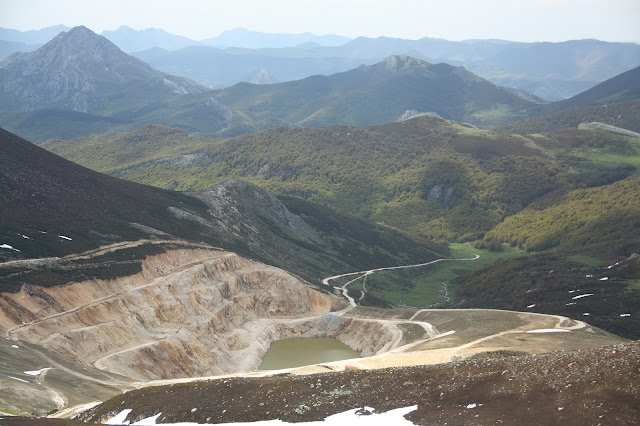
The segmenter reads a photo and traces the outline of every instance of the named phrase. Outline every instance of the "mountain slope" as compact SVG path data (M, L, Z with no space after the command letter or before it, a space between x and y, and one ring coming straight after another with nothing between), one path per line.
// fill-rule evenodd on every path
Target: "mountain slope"
M162 413L158 418L168 422L223 423L278 419L273 422L322 422L328 416L347 411L353 414L326 420L327 424L370 423L363 420L370 417L372 424L413 424L426 425L465 424L484 425L507 424L591 424L595 423L634 424L638 419L636 394L640 388L640 381L635 373L640 362L640 345L637 341L622 344L576 351L558 351L547 354L468 360L455 363L357 371L346 371L309 375L274 375L269 377L229 378L140 389L113 398L81 415L84 421L104 421L125 409L131 409L123 417L133 422ZM395 409L402 411L394 417L385 418L381 415Z
M29 139L68 138L87 135L130 130L146 123L156 123L182 127L191 131L214 133L227 125L233 116L231 111L211 97L206 88L190 80L165 74L155 70L143 62L122 52L113 43L83 27L77 27L66 33L62 33L37 51L21 54L15 54L0 63L0 125Z
M586 91L566 100L547 105L542 110L547 113L594 105L621 102L640 98L640 67L637 67L609 79Z
M490 229L505 217L523 208L538 197L560 188L572 187L574 178L543 153L533 140L475 129L426 115L401 122L363 128L341 127L294 129L275 129L224 140L200 137L157 127L149 127L113 138L70 141L48 141L44 146L91 167L136 181L179 190L200 190L229 178L247 179L278 194L295 195L336 208L340 211L368 218L417 233L444 240L474 239ZM146 139L163 149L174 141L185 146L185 151L161 160L148 150L139 150ZM130 153L125 164L118 166L114 161L121 152Z
M360 126L395 121L406 111L434 112L445 118L458 121L465 121L482 126L489 126L513 120L526 114L526 109L535 105L465 70L445 64L431 64L406 56L391 56L384 61L371 66L362 66L353 70L328 76L316 76L293 82L262 86L241 84L222 90L214 97L247 119L241 124L255 127L255 123L280 120L293 125L318 126L336 124Z
M562 129L573 128L577 128L582 122L599 122L626 129L640 133L640 99L634 99L628 101L568 109L554 113L542 115L525 119L499 127L497 130L501 132L526 134L539 133Z
M576 190L565 194L545 198L512 216L506 219L486 235L485 240L496 240L518 246L529 251L541 251L555 247L570 251L584 251L588 249L595 252L602 253L628 241L640 240L640 230L637 225L640 214L640 178L636 176L606 185Z
M314 282L334 272L348 272L370 267L422 262L448 254L447 248L425 241L417 241L393 230L339 214L301 200L288 202L310 219L301 218L291 212L272 195L250 184L235 181L224 183L194 196L154 188L106 176L75 165L5 131L0 131L0 240L2 260L65 255L95 248L104 244L149 238L176 238L206 243L284 267Z
M154 70L145 63L125 54L105 38L98 36L84 27L76 27L68 32L60 34L35 52L13 55L0 63L0 87L3 94L14 101L4 105L4 110L11 107L24 111L30 111L47 107L60 107L73 111L97 113L116 113L126 108L130 109L136 104L142 104L177 93L185 94L203 92L204 88L184 78L169 76ZM126 90L133 105L121 105L121 98Z

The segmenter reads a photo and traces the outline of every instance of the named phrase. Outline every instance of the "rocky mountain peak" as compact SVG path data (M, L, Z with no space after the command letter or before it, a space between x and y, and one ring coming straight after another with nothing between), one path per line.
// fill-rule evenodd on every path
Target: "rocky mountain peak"
M17 108L24 111L34 110L44 107L54 107L83 112L102 112L106 106L105 98L117 91L135 85L143 85L147 91L174 93L188 93L204 91L203 87L189 80L164 74L153 69L147 64L123 52L113 43L82 25L59 34L39 49L32 52L14 54L0 63L0 92L13 96Z
M400 72L409 70L429 67L431 64L425 61L402 54L404 55L393 55L388 57L382 62L386 70L392 72Z

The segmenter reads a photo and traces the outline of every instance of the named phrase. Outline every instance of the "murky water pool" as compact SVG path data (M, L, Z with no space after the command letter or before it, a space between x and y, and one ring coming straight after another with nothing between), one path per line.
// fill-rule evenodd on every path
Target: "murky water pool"
M273 342L264 357L259 369L262 370L270 370L297 367L307 365L360 357L360 353L355 351L336 339L327 337L321 337L317 338L292 338Z

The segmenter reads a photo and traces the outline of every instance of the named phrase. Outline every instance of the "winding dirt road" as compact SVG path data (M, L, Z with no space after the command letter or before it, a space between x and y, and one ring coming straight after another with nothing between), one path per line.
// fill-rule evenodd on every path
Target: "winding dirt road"
M461 259L451 258L444 258L438 259L428 262L417 264L388 267L377 268L369 270L348 273L327 277L322 280L323 284L328 285L331 280L353 275L357 275L359 276L339 287L333 287L336 289L341 291L343 295L353 307L357 306L354 299L347 294L347 287L352 283L362 278L366 278L367 276L380 271L414 268L425 266L445 261L470 261L478 259L480 256L476 254L471 258L465 258ZM363 293L367 291L364 289Z

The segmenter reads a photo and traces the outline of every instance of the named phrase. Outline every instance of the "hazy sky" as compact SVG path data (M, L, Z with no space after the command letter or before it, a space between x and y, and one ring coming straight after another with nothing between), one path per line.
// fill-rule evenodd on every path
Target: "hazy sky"
M371 37L384 36L415 39L427 36L456 40L476 38L498 38L519 41L561 41L573 39L594 38L609 41L629 41L640 42L640 0L0 0L0 27L28 30L61 24L69 26L85 25L97 33L126 25L136 29L161 28L169 32L198 40L217 36L223 31L241 26L254 31L295 33L308 31L319 35L332 33L353 37L361 35Z

